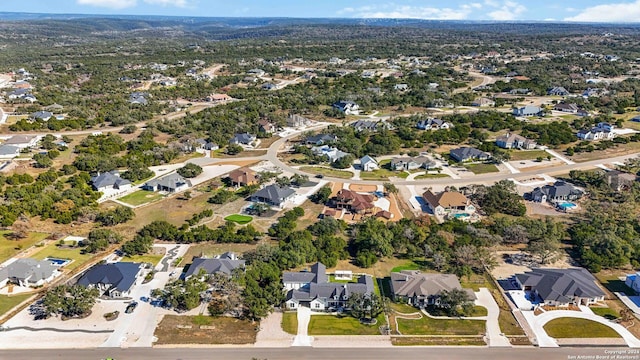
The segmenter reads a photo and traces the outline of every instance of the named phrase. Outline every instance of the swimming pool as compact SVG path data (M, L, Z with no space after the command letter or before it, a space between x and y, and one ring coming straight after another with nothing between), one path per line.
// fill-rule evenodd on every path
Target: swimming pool
M59 267L65 266L66 265L72 261L68 259L61 259L48 257L44 259L52 263L52 265Z
M456 214L453 214L454 218L459 219L467 218L471 216L470 214L466 213L460 213Z
M557 205L557 207L561 210L565 211L577 207L577 205L573 203L569 202L559 202Z

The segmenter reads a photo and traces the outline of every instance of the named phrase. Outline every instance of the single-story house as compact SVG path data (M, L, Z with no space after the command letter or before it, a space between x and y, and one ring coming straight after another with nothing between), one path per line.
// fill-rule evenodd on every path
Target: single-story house
M311 271L295 272L285 272L283 275L283 281L284 289L287 290L286 299L286 305L288 309L296 309L301 306L309 307L313 310L320 311L344 308L351 294L358 293L369 297L374 291L374 287L373 278L368 275L361 275L356 282L342 283L343 282L336 283L330 282L326 272L326 267L321 263L317 263L311 266Z
M439 215L441 216L449 214L455 214L462 213L471 214L475 213L476 209L468 198L461 193L456 191L444 191L437 194L433 193L431 190L427 190L422 197L434 215Z
M419 308L431 305L440 306L440 297L444 291L463 290L457 276L453 274L423 273L417 270L404 270L399 272L392 272L390 278L390 283L392 295L394 301L402 301ZM470 296L470 300L475 300L475 295L471 289L464 289Z
M276 131L276 126L267 120L263 119L262 119L258 121L259 129L261 131L265 133L270 134Z
M311 122L312 121L300 115L296 114L292 114L288 116L287 121L287 126L292 127L299 127L308 126Z
M337 136L330 134L318 134L316 135L309 136L304 140L305 144L310 145L318 145L316 146L324 145L337 141Z
M95 176L91 177L91 183L93 187L96 191L102 191L114 189L124 191L130 189L132 185L130 181L126 179L121 178L119 172L114 170L114 171L102 173L99 173Z
M125 297L129 296L132 288L141 277L143 270L143 266L141 263L125 262L116 262L118 263L101 264L93 267L80 277L78 284L83 286L96 288L104 295L114 298Z
M282 207L284 203L295 195L295 190L289 187L281 187L277 185L273 184L265 187L259 190L251 196L251 201L265 203L274 206Z
M229 178L232 186L241 186L254 185L258 184L258 178L256 174L253 170L245 168L237 169L233 171L228 174L228 178Z
M332 104L332 107L346 114L347 115L358 115L359 113L359 105L355 103L355 102L342 100Z
M432 118L428 118L428 119L419 120L416 125L417 128L421 130L433 130L448 129L453 127L453 124L452 124L441 119Z
M404 83L402 84L398 84L394 85L394 89L398 91L407 91L409 88L408 84L404 84Z
M382 120L378 121L364 120L357 120L349 125L354 128L357 132L368 131L372 132L377 130L381 128L385 128L389 129L390 125Z
M539 115L542 111L541 107L528 105L528 106L521 107L517 107L513 108L513 115L516 116L530 116Z
M147 105L148 103L148 99L150 96L150 94L145 92L134 92L130 94L129 99L129 104Z
M11 145L0 145L0 159L12 159L18 156L19 156L21 150L19 147Z
M0 270L0 288L8 282L16 284L23 287L31 287L40 286L50 282L58 275L60 274L57 267L47 260L38 260L27 258L20 258Z
M605 294L601 288L596 284L596 280L590 272L583 268L551 269L553 268L533 268L531 271L514 275L514 283L522 290L529 291L541 300L545 305L556 306L581 305L590 305L604 300Z
M496 139L496 146L506 149L525 149L527 150L536 148L537 143L533 140L531 140L516 134L511 133L507 133L507 134L500 136Z
M477 97L471 104L472 106L481 107L491 107L495 106L495 101L491 99L484 97Z
M550 96L567 96L570 94L569 91L564 88L565 87L557 86L559 87L554 87L548 90L547 93Z
M192 263L189 267L185 275L185 280L195 275L199 275L202 272L207 275L212 275L216 273L221 273L227 275L231 275L235 269L245 269L245 260L238 260L237 256L233 253L228 252L214 258L194 257Z
M318 156L322 156L326 157L329 162L332 163L350 154L340 150L335 147L330 147L327 145L323 145L321 146L317 146L312 148L312 153Z
M460 148L454 149L450 151L450 156L458 162L475 161L485 161L491 159L491 153L484 152L472 147L462 147Z
M243 145L252 145L255 140L256 140L256 136L248 133L243 133L241 134L235 134L235 136L230 140L230 144Z
M605 180L609 186L613 189L617 191L625 190L626 189L630 189L633 184L637 178L635 174L627 173L616 170L612 170L605 173Z
M535 188L528 196L529 199L536 202L548 202L553 203L561 201L576 200L583 196L583 192L579 189L570 184L563 181L558 181L552 185L547 185Z
M174 192L178 192L186 189L191 187L191 182L183 177L177 173L172 173L162 177L148 181L141 187L145 190L152 191Z
M413 170L421 168L429 169L435 167L437 164L433 161L427 157L421 156L419 157L405 157L395 158L391 160L390 165L391 170L398 171L409 170Z
M18 147L21 149L30 148L35 147L41 139L41 136L19 135L15 135L10 138L4 142L4 145L10 145Z
M635 294L640 294L640 272L636 272L635 274L628 274L625 279L625 285L632 289L637 293Z
M39 120L48 121L53 115L51 112L47 111L37 111L39 112L32 113L29 117L30 119L35 120Z
M377 161L372 157L368 155L366 155L360 159L361 169L363 171L367 171L365 172L377 170L379 169L379 165Z
M276 90L278 88L277 85L276 85L272 83L266 83L261 86L261 88L264 90L268 90L266 91L272 90Z
M577 113L579 109L578 105L574 103L559 103L554 106L553 110L562 112L571 113Z
M340 210L345 209L354 213L362 214L363 213L373 213L376 208L374 203L375 199L375 196L368 194L362 194L346 189L340 189L334 198L333 196L330 203L337 209Z

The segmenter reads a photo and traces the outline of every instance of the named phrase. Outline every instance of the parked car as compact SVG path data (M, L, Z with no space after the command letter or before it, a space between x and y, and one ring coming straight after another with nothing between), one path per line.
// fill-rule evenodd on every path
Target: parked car
M139 304L136 302L131 302L126 308L125 313L129 314L133 312L137 306Z
M316 174L318 175L315 175L315 177L320 179L324 178L324 175L320 174Z

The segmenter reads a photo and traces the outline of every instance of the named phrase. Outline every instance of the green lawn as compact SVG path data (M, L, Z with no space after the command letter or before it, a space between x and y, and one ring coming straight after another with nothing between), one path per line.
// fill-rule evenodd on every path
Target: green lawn
M155 267L160 261L164 256L165 255L157 254L147 254L143 255L138 255L130 257L128 256L123 259L123 261L128 262L149 263L150 263Z
M298 334L297 333L298 324L297 317L297 312L285 312L284 311L281 325L283 330L288 333L294 335Z
M30 297L34 294L20 294L18 295L8 296L4 295L0 295L0 315L4 314Z
M449 177L449 175L440 173L441 174L425 174L419 175L414 178L416 180L424 179L441 178L445 178Z
M555 338L618 338L621 336L618 333L609 327L604 325L587 319L567 318L561 318L552 320L545 325L544 328L548 335Z
M302 171L314 174L318 174L326 176L338 178L349 179L353 177L353 173L349 171L335 169L324 167L304 166L299 169Z
M415 262L411 260L409 261L408 261L404 264L395 267L390 271L393 272L399 272L405 270L419 270L421 269L420 265Z
M380 314L377 318L378 321L376 325L364 325L358 320L349 316L319 315L312 315L309 324L309 335L380 335L379 326L385 325L385 319L384 314Z
M380 169L372 171L362 171L360 174L361 179L366 180L388 180L390 177L407 178L409 174L403 171L393 171L385 169Z
M480 174L499 172L498 168L493 164L467 164L469 165L464 165L465 168L477 175Z
M601 273L595 274L596 278L600 281L605 288L612 292L620 292L625 294L629 296L634 296L636 295L634 291L624 283L624 281L619 278L615 275L604 275L602 271Z
M138 206L144 204L159 200L164 196L160 194L155 192L143 190L138 191L134 192L118 199L119 200L126 203L134 206Z
M398 326L398 330L405 335L479 335L485 333L485 321L479 320L449 319L434 319L424 316L417 320L397 318Z
M92 258L93 254L81 254L81 248L61 248L54 244L50 244L40 250L31 257L38 260L42 260L48 257L63 259L70 259L74 261L64 266L63 269L69 271L73 270Z
M254 219L250 216L237 214L233 214L228 216L224 218L226 221L231 221L241 225L244 225L249 223Z
M596 314L606 318L607 319L611 320L619 318L620 316L619 312L611 308L607 307L591 307L590 309Z
M546 159L550 154L543 150L515 150L510 152L510 160L513 161L530 160L534 160L540 157Z
M488 314L488 309L482 306L474 306L472 313L468 316L474 317L478 317L487 316Z
M17 254L23 250L28 248L38 243L46 238L49 234L41 233L29 233L27 237L23 239L17 240L12 240L5 237L5 235L13 233L10 231L5 231L0 231L0 263L4 262Z

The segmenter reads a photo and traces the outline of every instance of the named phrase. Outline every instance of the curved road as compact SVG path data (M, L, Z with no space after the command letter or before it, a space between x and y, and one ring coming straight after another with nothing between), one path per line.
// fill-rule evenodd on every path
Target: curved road
M24 330L36 332L41 331L47 331L59 333L86 333L91 334L108 333L112 333L114 330L96 330L74 329L69 329L47 328L36 328L25 326L21 326L19 327L14 327L4 328L3 332L4 331L8 332L9 331Z

